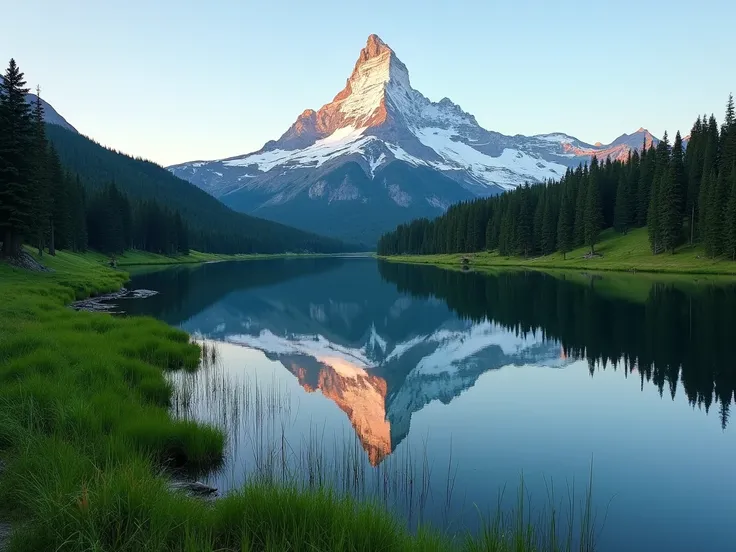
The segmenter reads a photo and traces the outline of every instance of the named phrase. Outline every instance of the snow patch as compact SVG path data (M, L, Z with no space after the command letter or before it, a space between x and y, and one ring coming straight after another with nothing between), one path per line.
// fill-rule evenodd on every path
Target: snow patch
M428 204L443 211L446 211L450 204L450 203L435 196L432 196L425 198Z
M516 187L525 180L540 182L544 180L558 177L565 173L566 169L563 165L547 162L539 158L518 150L506 148L498 158L486 155L466 143L452 139L459 136L454 129L445 129L434 127L414 129L413 132L424 145L431 148L444 159L446 163L465 170L483 182L492 182L507 189ZM429 163L436 168L441 168L435 163Z
M370 170L370 174L371 178L374 178L375 170L385 161L386 157L384 153L381 153L377 159L373 159L372 156L368 161Z
M395 184L388 185L388 193L390 198L398 205L402 207L408 207L411 203L411 196L406 192L401 189L399 185Z
M318 167L334 157L356 153L360 153L365 145L377 138L370 136L362 136L366 129L349 126L337 130L329 136L302 150L287 151L278 149L250 155L240 158L223 161L224 165L232 167L247 167L255 165L262 172L267 172L278 166L288 166L292 168L301 166L312 167Z
M364 351L344 347L331 342L321 335L295 335L282 337L274 334L268 330L263 330L257 335L233 335L226 338L228 342L247 346L251 348L274 354L301 354L315 358L322 362L329 358L330 362L324 362L332 366L339 363L341 367L350 366L356 369L361 370L369 368L370 362Z
M386 340L381 337L377 332L374 322L371 326L369 341L368 343L371 347L375 349L377 347L381 349L384 353L386 352L387 344Z
M567 143L572 143L577 140L565 134L559 133L552 133L554 134L550 134L536 135L531 137L547 142L562 144Z

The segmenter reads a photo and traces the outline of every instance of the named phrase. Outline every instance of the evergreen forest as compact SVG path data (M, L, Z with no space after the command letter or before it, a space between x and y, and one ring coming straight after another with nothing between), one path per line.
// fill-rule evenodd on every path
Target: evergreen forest
M27 88L24 75L12 58L0 83L0 239L3 257L17 256L25 244L54 255L57 249L80 251L92 249L111 255L132 249L164 254L187 254L190 249L215 253L337 252L347 249L345 244L280 224L234 212L203 191L171 174L157 164L128 156L102 146L83 136L56 125L44 123L44 110L38 89L33 106L26 101Z
M678 131L672 142L666 132L660 141L642 144L641 150L631 151L627 159L617 160L592 158L590 162L568 170L562 179L538 185L525 185L497 196L452 205L445 214L433 220L420 219L402 225L381 237L377 248L380 255L467 253L496 250L503 256L535 257L559 252L564 256L573 249L587 245L593 257L602 230L611 228L624 235L632 228L647 227L652 255L675 253L677 247L686 244L702 244L707 256L736 259L736 120L733 97L729 96L725 117L720 127L713 115L698 117L688 137L683 139Z

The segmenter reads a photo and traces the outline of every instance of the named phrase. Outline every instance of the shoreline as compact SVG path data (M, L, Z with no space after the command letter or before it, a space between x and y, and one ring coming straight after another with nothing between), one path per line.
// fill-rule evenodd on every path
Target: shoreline
M219 262L246 261L276 259L307 258L330 258L372 256L368 253L289 253L267 254L217 254L192 251L187 255L166 255L134 250L126 250L123 254L114 256L92 251L87 251L82 253L62 252L65 256L91 261L110 269L122 269L126 267L183 265L205 264ZM46 254L39 258L36 250L31 248L25 248L26 253L36 261L43 264L51 260L53 266L54 257ZM116 267L110 266L110 262L113 257L116 261Z
M637 275L684 276L711 276L725 278L736 278L736 265L732 271L722 270L692 269L688 268L678 269L670 269L623 267L619 268L578 264L571 265L547 264L535 264L533 260L514 262L488 263L479 263L471 261L468 265L463 265L460 259L464 256L472 257L472 254L462 255L457 254L458 258L457 262L433 259L433 255L376 256L377 260L398 264L432 266L437 268L467 272L478 272L496 270L532 270L546 272L558 271L621 274L633 276Z
M668 253L652 254L649 245L646 228L633 230L624 236L609 229L602 233L600 242L595 247L596 257L586 258L591 248L584 246L568 252L564 260L561 253L526 259L519 257L499 255L497 251L422 255L405 255L378 256L382 261L398 263L435 266L441 268L463 270L464 265L471 269L481 269L496 270L511 269L553 271L581 271L629 274L736 277L736 262L723 258L708 258L700 245L684 245L677 248L675 254Z

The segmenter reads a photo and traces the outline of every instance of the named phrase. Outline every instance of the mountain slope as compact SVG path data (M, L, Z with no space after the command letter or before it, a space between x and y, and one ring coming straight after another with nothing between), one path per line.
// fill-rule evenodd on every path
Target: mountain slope
M77 134L77 131L71 124L67 122L65 118L58 113L53 106L52 106L41 97L41 102L44 112L44 121L49 124L57 125ZM36 103L37 99L37 94L29 93L25 95L26 103L33 107ZM0 75L0 82L4 82L4 77Z
M41 97L41 101L44 112L44 120L47 124L51 124L59 126L73 133L78 133L78 131L61 115L48 103ZM26 102L31 105L35 105L37 98L36 94L26 94Z
M64 166L78 175L88 189L100 189L114 180L119 189L134 200L154 199L161 205L179 211L196 237L197 230L204 229L219 236L216 244L203 244L206 249L228 252L272 252L295 251L334 252L345 250L346 246L340 242L269 221L235 212L195 186L174 176L163 168L151 162L133 158L101 146L83 135L73 132L54 124L46 124L47 136L57 150Z
M171 166L171 172L199 186L235 209L317 230L325 226L324 219L350 222L349 226L337 223L327 227L332 235L359 235L371 241L377 237L372 228L386 229L396 222L439 214L451 203L479 195L492 195L527 182L535 183L560 178L568 168L596 156L624 157L645 140L656 141L644 128L606 145L591 145L561 133L532 136L508 136L482 128L474 117L446 98L434 103L412 87L407 68L380 38L371 34L343 90L317 111L306 109L278 140L269 141L258 152L216 161L200 161ZM416 182L429 179L438 184L427 190ZM432 180L427 177L428 170L436 176Z

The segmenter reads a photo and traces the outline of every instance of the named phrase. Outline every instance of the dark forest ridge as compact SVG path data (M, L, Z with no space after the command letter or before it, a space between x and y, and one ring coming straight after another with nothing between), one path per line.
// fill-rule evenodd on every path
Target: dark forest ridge
M80 134L54 111L46 112L48 105L37 95L28 94L23 74L12 59L0 85L0 239L3 243L3 256L16 255L25 241L42 251L46 246L52 255L58 247L83 252L88 246L106 253L119 253L126 249L135 248L158 253L187 253L190 247L204 252L227 253L340 252L359 248L284 225L237 213L194 186L174 176L155 163L131 157L100 145Z

